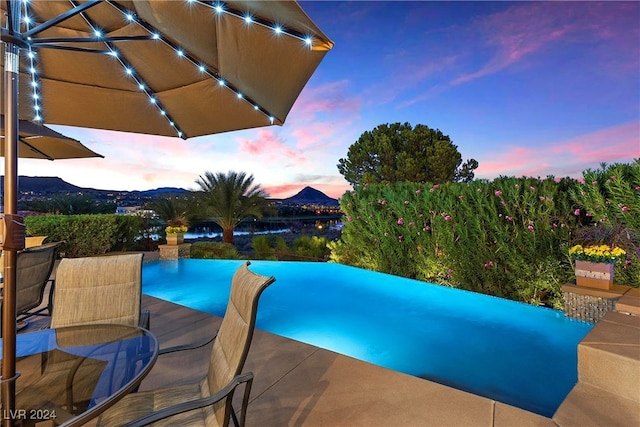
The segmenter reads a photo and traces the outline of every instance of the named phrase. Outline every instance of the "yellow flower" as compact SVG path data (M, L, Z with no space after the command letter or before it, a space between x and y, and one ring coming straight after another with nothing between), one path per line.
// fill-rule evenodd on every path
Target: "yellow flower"
M618 247L611 247L607 245L593 245L585 247L581 245L574 245L568 252L570 257L575 260L581 260L595 262L615 263L617 259L625 256L626 252L622 249Z
M165 228L165 232L168 234L183 234L187 232L188 228L185 226L169 226Z

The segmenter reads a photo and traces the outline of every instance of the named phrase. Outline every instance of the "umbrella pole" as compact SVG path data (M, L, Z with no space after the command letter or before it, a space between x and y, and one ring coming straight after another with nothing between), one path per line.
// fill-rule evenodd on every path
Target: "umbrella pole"
M19 239L20 231L24 229L19 225L16 231L14 221L17 211L17 204L18 174L17 169L18 147L18 89L19 47L10 40L5 40L4 92L5 112L5 165L4 194L4 221L5 226L3 248L5 261L2 312L2 339L3 343L1 372L2 376L1 390L2 412L2 426L7 427L15 425L15 408L16 350L16 270L17 252L20 248ZM7 2L12 4L8 9L8 28L9 32L19 28L20 12L19 3Z

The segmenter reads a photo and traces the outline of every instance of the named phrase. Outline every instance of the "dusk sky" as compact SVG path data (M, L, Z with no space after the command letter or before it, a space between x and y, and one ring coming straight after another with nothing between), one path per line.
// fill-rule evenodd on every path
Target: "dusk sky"
M195 180L205 172L243 171L254 176L271 197L289 197L308 185L337 198L350 188L335 166L361 134L383 123L404 122L427 125L449 135L464 159L474 158L480 163L475 177L492 179L498 176L580 177L585 168L599 168L600 163L629 162L640 156L640 2L481 2L301 1L304 10L335 44L298 98L284 125L234 132L186 140L56 126L51 127L104 155L104 159L46 161L19 159L19 174L30 176L58 176L77 186L117 190L144 190L169 186L196 189Z

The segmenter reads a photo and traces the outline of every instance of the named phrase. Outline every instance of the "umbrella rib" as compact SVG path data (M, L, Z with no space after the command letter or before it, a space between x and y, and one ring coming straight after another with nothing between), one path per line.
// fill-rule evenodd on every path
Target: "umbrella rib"
M35 147L27 142L23 137L19 137L20 142L21 142L30 149L35 152L41 155L47 159L53 161L54 159L50 156Z
M68 11L33 28L23 33L24 38L27 39L33 36L38 33L54 26L61 22L62 22L100 3L101 0L90 0L80 5L73 4L75 8L68 10Z

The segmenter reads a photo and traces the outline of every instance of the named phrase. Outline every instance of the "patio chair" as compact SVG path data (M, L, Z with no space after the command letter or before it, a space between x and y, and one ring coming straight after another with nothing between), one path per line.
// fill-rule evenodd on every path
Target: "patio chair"
M133 326L137 325L149 329L149 310L141 311L142 254L126 254L122 255L62 259L56 271L56 276L51 324L51 328L74 325L104 323L115 323Z
M255 274L248 269L250 261L237 268L232 280L230 295L225 314L211 350L207 375L199 383L176 386L130 394L100 416L97 423L99 427L112 426L141 426L153 423L154 426L218 426L227 427L232 417L236 426L244 426L250 391L253 379L252 372L241 374L250 346L255 325L259 298L262 293L276 279ZM236 388L244 383L244 392L239 420L232 408L232 399ZM186 348L182 346L161 351L162 354ZM133 422L124 423L136 418Z
M46 287L50 281L50 277L54 267L58 250L62 242L55 242L39 246L24 249L17 254L16 276L16 298L17 328L22 329L28 324L26 319L36 315L42 315L46 309L51 315L51 291L54 285L52 283L49 294L49 303L44 307L37 309L43 303Z

